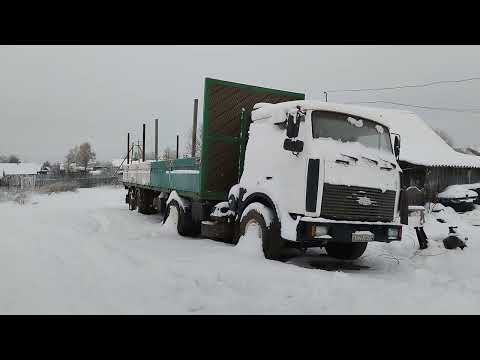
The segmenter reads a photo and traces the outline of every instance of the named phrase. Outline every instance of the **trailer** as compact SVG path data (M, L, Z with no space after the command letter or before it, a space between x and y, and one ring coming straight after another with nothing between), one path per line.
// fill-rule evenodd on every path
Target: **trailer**
M235 243L252 224L259 228L265 258L281 259L285 248L291 246L303 249L324 246L330 255L345 259L355 259L364 252L368 241L399 241L401 237L401 225L399 220L400 168L397 162L401 141L397 135L392 146L388 127L379 115L336 104L306 101L303 93L286 91L206 78L204 92L203 127L201 156L178 159L178 138L176 160L145 161L145 139L142 160L130 163L130 144L123 174L123 183L127 191L125 201L131 209L146 214L161 212L166 219L175 212L178 233L185 236L198 236ZM354 141L345 143L339 134L334 133L339 126ZM333 142L323 137L322 130L339 137Z

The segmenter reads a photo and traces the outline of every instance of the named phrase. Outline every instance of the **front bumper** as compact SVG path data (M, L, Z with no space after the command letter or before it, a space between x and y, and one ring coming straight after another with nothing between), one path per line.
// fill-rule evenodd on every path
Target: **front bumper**
M395 223L367 223L357 222L325 221L318 219L311 218L310 220L301 219L297 226L297 242L303 247L309 247L324 246L327 242L348 243L352 243L352 233L360 231L368 231L373 233L374 237L372 241L379 242L384 242L401 241L402 225ZM326 226L328 230L327 234L323 236L317 237L314 236L312 230L312 226ZM396 228L398 232L398 236L394 238L388 236L388 229Z

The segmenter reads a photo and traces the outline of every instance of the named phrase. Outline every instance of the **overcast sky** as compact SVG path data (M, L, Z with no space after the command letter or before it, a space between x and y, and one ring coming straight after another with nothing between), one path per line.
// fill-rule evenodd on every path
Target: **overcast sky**
M147 151L154 151L153 136L154 117L160 118L159 144L161 148L167 145L175 147L175 134L186 134L192 122L194 97L200 98L200 122L203 106L203 88L205 76L231 81L306 93L306 99L324 99L323 90L381 87L480 76L480 46L0 46L0 154L17 154L25 161L63 160L70 147L89 140L96 151L99 161L125 157L126 135L130 130L133 139L141 139L141 127L143 122L147 123ZM480 80L421 88L357 93L330 93L328 100L332 102L367 101L379 100L438 107L479 109ZM480 114L417 110L412 109L428 123L449 133L456 146L479 144ZM391 105L375 105L380 106L395 108Z

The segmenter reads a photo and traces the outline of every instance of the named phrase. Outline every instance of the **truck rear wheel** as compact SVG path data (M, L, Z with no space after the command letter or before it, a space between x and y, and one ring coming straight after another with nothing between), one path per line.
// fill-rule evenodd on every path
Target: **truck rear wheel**
M136 199L136 192L134 188L130 188L128 192L128 198L129 210L135 210L137 206Z
M359 258L365 251L367 247L368 242L350 243L342 243L328 242L325 247L328 255L338 259L347 260L353 260Z
M244 236L250 226L257 226L259 229L259 237L261 237L262 246L264 257L271 260L281 260L283 255L284 246L284 242L281 238L280 233L280 225L273 211L262 204L258 203L252 203L257 205L242 215L239 230L239 236ZM266 216L273 221L267 225L266 221ZM259 208L268 213L264 215L256 208Z
M137 197L138 211L143 214L153 214L155 211L153 204L154 194L154 192L150 190L142 189L138 189L137 192Z
M168 218L175 212L177 215L177 223L176 225L178 234L184 236L188 236L195 235L195 227L192 220L191 215L183 210L181 206L173 199L169 204L167 208L167 214L166 212L164 224Z

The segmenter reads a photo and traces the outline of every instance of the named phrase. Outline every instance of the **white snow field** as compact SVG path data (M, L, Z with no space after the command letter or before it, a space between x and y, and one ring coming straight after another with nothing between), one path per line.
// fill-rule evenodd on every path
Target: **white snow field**
M404 243L388 244L370 243L364 256L352 263L342 264L325 256L322 251L309 251L306 255L284 263L266 260L257 253L261 247L256 241L257 231L252 228L238 247L206 239L183 238L177 235L172 221L163 225L159 215L144 215L130 211L124 202L125 192L124 188L103 187L92 189L81 189L77 192L48 195L34 195L23 205L10 201L0 203L0 314L441 314L480 313L480 230L459 219L459 229L470 238L465 249L446 250L441 244L431 239L429 249L419 251L412 229L404 227ZM425 230L436 239L441 239L448 232L447 225L428 220Z

